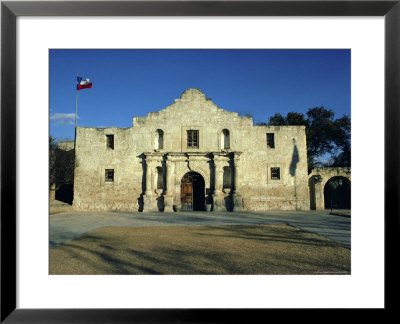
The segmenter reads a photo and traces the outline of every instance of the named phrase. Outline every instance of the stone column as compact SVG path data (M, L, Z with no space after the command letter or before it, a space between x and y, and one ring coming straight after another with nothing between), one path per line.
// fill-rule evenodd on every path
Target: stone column
M320 177L314 177L314 186L315 202L315 206L316 210L323 210L325 209L324 194L324 189L322 181L323 179Z
M49 192L50 196L50 200L55 200L55 191L56 187L54 183L50 186Z
M143 197L143 212L153 211L157 211L157 207L153 191L152 170L153 172L154 165L153 161L148 157L146 157L146 184L145 193Z
M174 186L174 173L175 165L172 161L168 160L166 162L166 188L164 200L164 211L167 212L173 212L173 206Z
M226 211L226 208L224 202L222 190L223 182L223 166L222 161L221 161L214 157L214 198L214 202L213 211Z
M157 163L155 162L154 161L151 165L151 189L152 195L158 195L157 184L158 178L158 174Z
M214 194L217 194L222 193L223 179L223 166L221 165L215 165L215 179L214 184L215 182Z
M146 159L146 189L145 194L148 195L152 195L153 192L152 187L152 170L153 166L150 160L148 159Z
M239 157L237 157L235 156L232 162L232 169L233 173L232 182L232 194L236 194L239 193L239 171L240 173L239 166Z
M232 165L233 167L233 180L232 184L233 190L232 195L233 197L234 211L241 211L243 210L242 197L239 190L240 186L239 182L240 174L240 154L236 153L235 152Z

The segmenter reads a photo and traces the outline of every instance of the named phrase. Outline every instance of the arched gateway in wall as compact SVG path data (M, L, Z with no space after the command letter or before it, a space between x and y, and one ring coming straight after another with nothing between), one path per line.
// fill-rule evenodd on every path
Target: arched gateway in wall
M336 176L329 179L325 185L324 190L325 209L351 209L351 184L349 179L345 177L340 176Z
M326 191L325 188L326 184L332 179L337 178L343 178L348 181L350 187L351 179L351 168L347 167L343 168L339 167L329 167L325 168L317 168L313 169L309 176L310 202L310 208L314 210L324 210L327 205L329 208L329 203L326 205L324 192Z

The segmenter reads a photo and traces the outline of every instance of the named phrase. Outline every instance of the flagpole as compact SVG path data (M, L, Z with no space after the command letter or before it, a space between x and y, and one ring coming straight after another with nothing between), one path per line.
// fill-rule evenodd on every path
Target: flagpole
M77 121L78 103L78 91L82 89L89 88L91 88L92 84L89 79L86 79L82 81L82 78L78 76L80 75L77 72L77 76L76 95L76 100L75 119L75 143L74 147L76 146L77 128Z
M76 143L77 127L77 119L78 103L78 90L76 85L76 102L75 119L75 134L74 147L74 151L76 148ZM77 81L79 75L77 73Z
M78 89L76 86L76 105L75 120L75 131L76 133L77 123L77 119L78 103ZM77 81L79 76L79 75L77 72Z
M75 130L77 127L77 119L78 103L78 90L76 90L76 105L75 120Z

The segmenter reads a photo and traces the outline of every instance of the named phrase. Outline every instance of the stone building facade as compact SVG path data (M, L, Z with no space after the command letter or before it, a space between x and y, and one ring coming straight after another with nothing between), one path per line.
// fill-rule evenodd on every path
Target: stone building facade
M252 117L242 117L218 107L198 89L188 89L168 107L159 111L150 113L145 117L133 117L133 126L128 128L98 128L78 127L76 134L76 151L73 207L80 210L161 211L168 212L186 210L238 211L243 210L259 211L272 210L308 210L310 206L307 167L305 126L254 126Z

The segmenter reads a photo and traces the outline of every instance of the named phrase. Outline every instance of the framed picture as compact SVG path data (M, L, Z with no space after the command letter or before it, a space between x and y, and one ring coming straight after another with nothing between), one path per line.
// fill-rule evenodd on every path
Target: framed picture
M334 17L359 17L364 16L384 18L384 33L385 88L384 135L385 139L384 186L385 231L384 235L385 249L385 296L384 309L393 309L394 301L391 297L398 282L390 256L390 248L398 243L399 225L398 190L399 114L398 109L399 101L400 9L399 1L257 1L133 1L119 2L105 1L79 2L49 1L45 2L27 1L3 1L1 7L2 40L1 51L2 62L1 141L2 172L1 177L2 192L1 206L1 320L8 323L27 322L62 322L75 323L98 322L116 323L141 322L229 322L234 320L238 313L248 316L255 316L269 309L258 304L228 307L195 306L189 303L190 307L161 307L159 303L155 306L126 308L100 306L91 308L78 302L66 308L19 308L18 286L25 283L17 280L18 266L29 267L29 262L34 262L34 257L21 264L17 257L19 250L17 233L20 220L17 216L24 201L19 200L18 194L22 176L17 173L21 157L20 153L21 139L18 135L21 130L20 118L17 107L20 102L17 91L21 76L18 65L20 56L19 50L26 52L27 47L18 38L17 17L43 17L45 25L47 19L56 19L84 17L94 18L111 16L122 21L128 17L135 17L142 21L146 19L168 17L197 19L210 17L227 19L241 17L246 18L242 23L268 16L283 17L290 19L305 17L330 20ZM107 288L101 288L101 277L95 280L86 278L99 295L107 293ZM151 293L142 287L143 298L151 299ZM143 286L150 285L150 278L140 277ZM174 282L163 284L164 289L174 289ZM227 281L224 287L233 292L232 282ZM90 37L90 27L86 23L82 27L89 27L86 36ZM31 295L40 295L40 291L34 290ZM214 278L202 278L200 282L207 280L217 280ZM375 154L369 152L362 152L366 156ZM258 278L254 278L253 285L257 285ZM371 174L377 172L371 165ZM289 304L286 308L292 308L294 304ZM62 48L62 38L58 46ZM34 43L40 40L30 39ZM243 294L239 288L237 294ZM377 308L376 303L370 308ZM377 263L384 262L380 258ZM43 38L47 35L37 35ZM42 87L47 90L47 84ZM36 152L31 152L33 158ZM39 63L34 60L32 64Z

